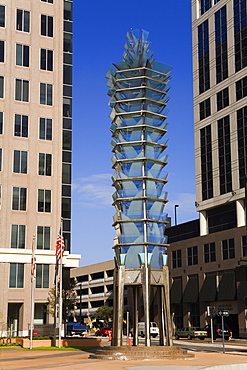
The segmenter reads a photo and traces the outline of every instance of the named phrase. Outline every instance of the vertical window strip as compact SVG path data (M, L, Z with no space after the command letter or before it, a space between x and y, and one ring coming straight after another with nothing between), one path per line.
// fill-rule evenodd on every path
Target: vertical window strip
M198 28L198 53L199 75L199 92L200 94L209 89L210 87L210 80L209 59L209 39L208 20L205 20Z
M236 72L247 66L247 45L246 41L247 33L247 27L246 0L234 0L233 6L234 8L234 35L235 57L235 72Z
M218 121L218 142L219 164L220 186L220 194L224 194L228 192L232 191L232 183L231 162L231 158L230 135L230 119L228 115Z
M211 125L208 125L200 130L201 154L201 171L202 193L202 199L205 200L213 197L213 184L212 161L212 146L211 129Z
M237 111L237 124L238 146L238 150L239 172L239 182L240 188L244 188L245 186L247 171L247 106L245 106Z
M216 65L216 82L218 83L222 81L228 77L228 64L227 41L227 25L226 6L224 6L215 13L215 43Z

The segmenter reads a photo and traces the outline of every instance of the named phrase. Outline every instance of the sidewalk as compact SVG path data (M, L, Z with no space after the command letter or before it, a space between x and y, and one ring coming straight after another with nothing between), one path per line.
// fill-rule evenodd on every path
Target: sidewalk
M88 370L169 370L194 370L205 369L209 366L227 365L234 364L245 364L241 369L247 368L247 356L242 354L216 353L194 352L196 358L185 360L174 360L126 361L113 361L91 360L89 358L89 352L57 351L25 351L17 349L4 349L0 351L0 370L12 370L16 369L21 370L38 370L47 369L78 370L84 368Z

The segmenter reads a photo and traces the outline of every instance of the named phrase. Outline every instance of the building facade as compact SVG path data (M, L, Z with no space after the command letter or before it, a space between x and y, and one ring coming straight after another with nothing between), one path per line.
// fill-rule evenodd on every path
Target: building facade
M246 196L247 144L247 93L246 84L247 48L246 44L247 28L247 9L245 0L192 0L192 24L194 111L195 159L196 167L196 200L195 205L199 214L199 220L173 227L168 231L169 241L171 245L169 258L171 266L171 300L174 319L174 327L180 327L187 324L204 326L209 319L205 310L208 305L229 310L230 315L226 320L234 335L247 338L246 313L246 300L247 292L245 271L246 249L246 211L245 200Z
M55 245L61 218L63 218L63 232L66 250L63 264L67 267L74 267L78 265L79 256L70 254L71 185L72 73L72 0L31 0L0 0L0 7L0 189L1 193L0 228L1 241L0 250L0 277L2 282L0 292L0 331L16 335L27 335L30 318L30 302L31 288L30 283L32 239L35 234L36 275L35 304L35 324L47 323L48 318L44 310L49 288L53 285L55 262Z

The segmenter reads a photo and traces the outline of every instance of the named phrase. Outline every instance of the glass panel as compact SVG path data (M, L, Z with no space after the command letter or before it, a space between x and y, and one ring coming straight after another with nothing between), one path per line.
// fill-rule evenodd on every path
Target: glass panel
M17 266L17 288L23 288L24 284L24 264L22 264L18 263Z
M23 248L24 250L25 246L25 225L19 225L19 242L18 246L19 248Z
M30 30L30 12L28 11L24 11L24 32L29 32Z
M27 174L27 161L28 153L26 151L22 151L21 154L21 173L26 174Z
M5 6L1 5L0 6L0 27L5 27Z
M20 136L21 134L21 115L17 115L16 113L15 118L15 128L14 132L15 130L14 135L16 136Z
M42 265L40 264L36 264L36 288L42 288Z
M28 102L29 100L29 81L23 80L23 101Z
M49 84L47 84L47 105L52 105L52 91L53 85Z
M46 135L46 140L52 140L52 119L47 119L47 127L46 132L47 130Z
M16 30L22 31L22 17L23 11L19 9L17 9L17 13L16 26Z
M29 67L29 46L24 45L23 48L24 49L23 52L23 66L28 67Z
M18 225L12 225L11 230L11 248L17 248L18 242Z
M12 206L12 210L18 210L19 208L19 189L21 188L17 187L13 187L13 191Z
M26 211L26 190L28 189L24 188L20 188L20 210Z
M19 173L20 171L20 151L16 150L14 150L14 159L13 172L15 173Z
M68 164L63 163L62 166L62 183L65 184L70 184L71 182L71 166L72 165Z
M3 98L4 96L4 77L2 76L0 76L0 98Z
M53 17L49 16L48 17L48 35L49 37L53 37Z
M40 104L46 104L46 84L42 83L40 83Z
M22 45L20 44L16 44L16 65L22 66L20 65L22 65Z
M44 227L44 248L45 250L49 250L50 248L50 227L46 227L48 226Z
M44 175L45 173L44 174L45 162L45 154L43 153L39 153L39 175Z
M15 288L16 286L16 272L17 264L15 263L10 263L10 271L9 286L11 288Z
M43 249L43 226L37 226L37 249Z
M22 137L28 137L28 116L23 115L22 118Z
M38 212L44 212L44 190L42 189L38 189Z
M49 190L45 190L45 212L51 212L51 191Z
M45 140L45 118L40 118L40 124L39 135L39 139L44 140Z
M43 265L43 288L45 289L49 288L49 265L45 265L47 264Z
M3 112L0 112L0 134L3 134Z

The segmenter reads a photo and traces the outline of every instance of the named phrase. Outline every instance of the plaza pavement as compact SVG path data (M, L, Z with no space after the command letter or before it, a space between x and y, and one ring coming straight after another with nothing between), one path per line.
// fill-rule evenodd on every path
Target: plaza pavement
M226 353L207 352L194 352L195 358L184 360L151 360L111 361L93 360L89 359L89 352L61 351L44 351L32 350L32 351L17 349L0 349L0 370L40 370L44 369L79 370L85 369L90 370L192 370L207 369L211 366L213 366L212 370L247 370L247 345L246 352L238 353L238 346L235 347L237 352L231 353L227 353L227 345L226 347ZM219 365L233 365L234 363L237 366L226 366L218 368Z

